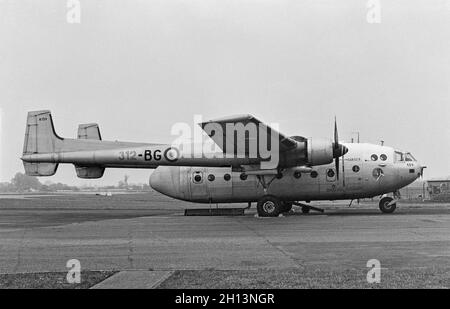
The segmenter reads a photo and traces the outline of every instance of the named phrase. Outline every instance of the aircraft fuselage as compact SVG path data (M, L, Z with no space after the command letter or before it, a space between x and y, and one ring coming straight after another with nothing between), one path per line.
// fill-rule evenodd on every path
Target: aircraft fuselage
M203 203L219 203L252 202L257 201L265 195L273 195L281 200L290 201L330 200L367 198L393 192L411 183L420 176L421 168L415 160L406 158L406 154L397 152L391 147L369 144L344 144L350 150L341 160L339 180L337 176L334 164L313 166L310 173L296 173L296 168L287 168L282 171L282 175L266 175L264 180L266 184L270 183L265 190L260 177L239 172L234 172L228 167L197 167L159 166L150 177L150 185L156 190L170 197L187 201Z

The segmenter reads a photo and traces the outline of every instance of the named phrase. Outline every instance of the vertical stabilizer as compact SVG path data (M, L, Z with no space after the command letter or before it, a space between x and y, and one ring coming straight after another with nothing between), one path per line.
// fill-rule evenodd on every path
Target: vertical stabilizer
M28 113L26 127L23 151L23 155L46 153L52 153L55 149L55 144L58 139L63 140L55 132L51 114L49 110L43 110L41 111L33 111ZM26 174L32 176L50 176L55 173L58 165L57 163L37 163L23 162Z

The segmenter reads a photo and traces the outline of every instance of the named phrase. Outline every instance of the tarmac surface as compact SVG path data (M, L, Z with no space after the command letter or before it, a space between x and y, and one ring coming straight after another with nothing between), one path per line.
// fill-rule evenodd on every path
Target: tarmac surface
M210 207L206 205L197 205L173 200L154 193L105 196L82 194L9 196L0 198L0 273L67 271L66 264L69 259L78 259L83 270L117 270L121 271L148 270L167 272L178 270L235 270L276 269L318 267L325 269L352 267L365 269L368 259L379 259L383 268L408 269L427 267L450 268L450 204L441 204L400 202L395 214L380 214L376 201L348 207L343 203L330 203L315 204L326 208L325 214L315 213L303 214L299 211L276 218L257 218L254 205L244 216L214 217L185 217L182 210L189 207Z

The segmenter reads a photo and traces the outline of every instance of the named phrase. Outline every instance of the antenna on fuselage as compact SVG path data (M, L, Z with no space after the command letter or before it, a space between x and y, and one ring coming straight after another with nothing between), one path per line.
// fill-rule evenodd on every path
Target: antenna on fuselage
M357 143L360 143L360 132L359 131L355 131L350 133L355 134L357 135ZM352 144L354 142L354 138L352 136Z

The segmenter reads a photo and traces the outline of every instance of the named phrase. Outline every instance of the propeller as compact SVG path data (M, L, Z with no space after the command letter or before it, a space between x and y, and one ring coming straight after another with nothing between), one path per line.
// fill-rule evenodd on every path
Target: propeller
M339 167L340 163L340 157L345 155L348 151L347 147L339 143L339 141L337 123L336 117L335 116L334 131L333 154L334 159L335 157L335 162L336 176L338 181L339 179L339 175L340 171ZM344 159L342 163L343 167L343 174L344 172ZM345 179L344 181L344 187L345 185Z

